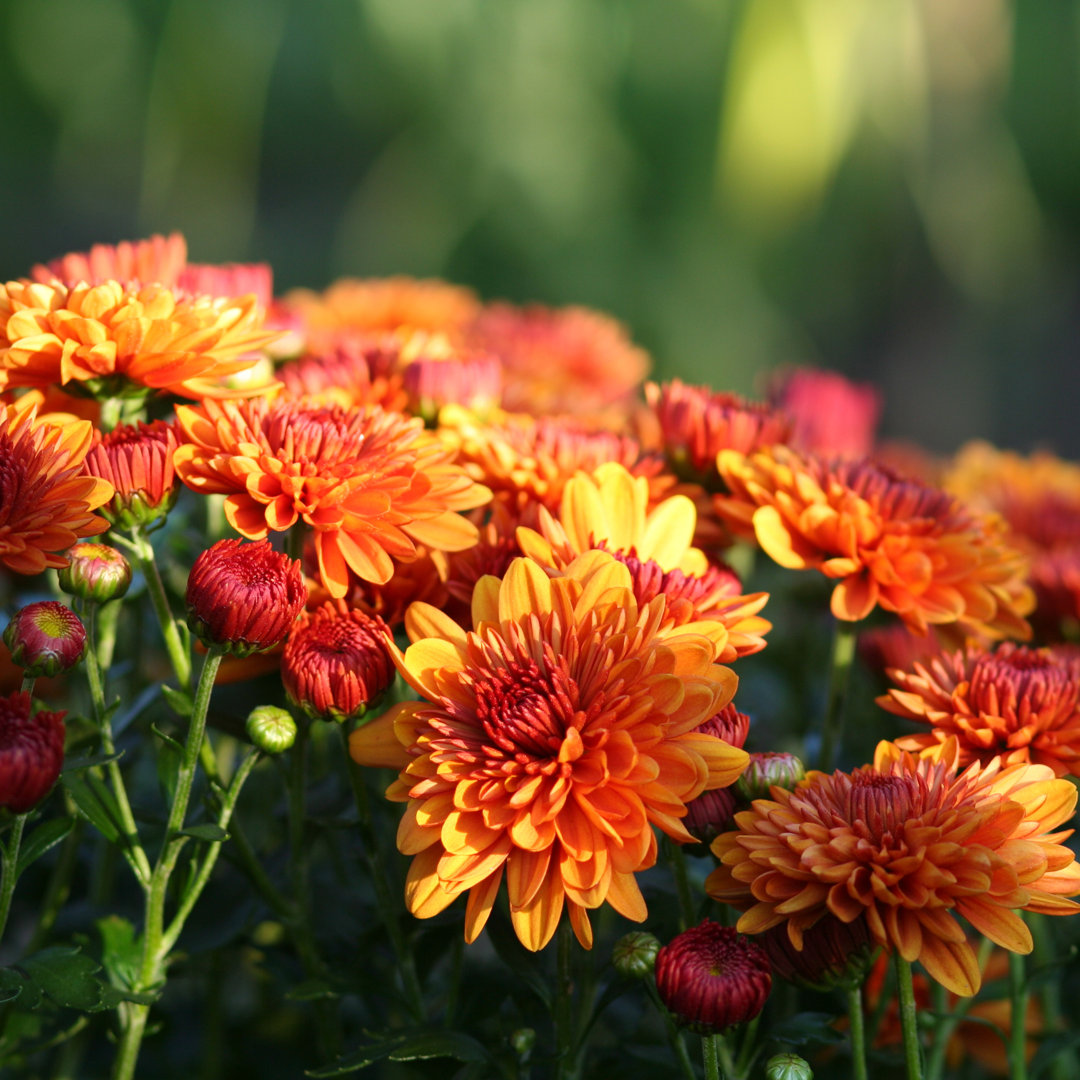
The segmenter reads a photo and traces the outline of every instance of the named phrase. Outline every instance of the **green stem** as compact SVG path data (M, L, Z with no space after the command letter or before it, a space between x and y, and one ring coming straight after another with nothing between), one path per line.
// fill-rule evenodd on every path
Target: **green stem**
M100 409L98 426L104 432L112 432L121 422L124 406L122 397L114 396L105 398L100 400Z
M156 564L153 548L141 528L132 532L132 550L146 583L151 602L158 620L173 670L182 689L188 689L191 683L192 669L190 653L183 642Z
M668 849L670 866L674 877L679 902L680 916L680 931L685 930L696 924L696 907L689 879L685 855L680 845L665 837L664 842Z
M850 1036L852 1063L852 1075L855 1080L868 1080L866 1044L865 1016L863 1011L861 985L857 984L847 989L848 1007L850 1022Z
M921 1051L917 1023L917 1011L914 994L911 964L905 960L897 953L895 957L895 965L906 1071L908 1080L923 1080L921 1061Z
M670 1012L662 1002L654 980L651 978L644 980L647 995L659 1012L663 1019L669 1043L676 1057L684 1080L696 1080L696 1075L680 1030L674 1020Z
M735 1077L742 1077L748 1074L753 1061L756 1056L757 1033L762 1014L758 1013L745 1025L745 1031L739 1053L732 1072Z
M63 843L59 857L51 873L39 910L38 921L27 949L27 954L33 954L43 947L70 892L71 881L78 862L78 855L85 829L85 819L78 818ZM69 812L74 816L74 809Z
M1026 1023L1028 1003L1028 993L1024 957L1020 954L1009 952L1010 1025L1008 1053L1010 1065L1010 1080L1027 1080L1026 1035Z
M28 674L24 674L21 683L20 692L24 693L28 693L32 696L36 680L36 676L32 676Z
M706 1080L721 1080L719 1049L718 1043L720 1036L714 1033L702 1036L702 1047L704 1067L704 1073Z
M842 740L845 708L858 631L858 624L842 620L835 620L827 703L823 726L818 768L829 773L835 766L835 756Z
M6 844L0 844L0 941L2 941L9 913L17 879L18 859L24 829L30 811L15 816L10 835Z
M573 1027L573 993L574 987L572 967L573 951L573 933L567 918L560 920L557 932L557 977L554 1002L554 1022L556 1041L556 1075L559 1080L572 1080L577 1074L575 1061Z

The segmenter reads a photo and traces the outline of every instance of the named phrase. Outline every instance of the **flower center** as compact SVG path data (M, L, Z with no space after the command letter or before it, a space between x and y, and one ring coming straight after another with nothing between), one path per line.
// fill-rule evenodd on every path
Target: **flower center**
M857 770L851 777L852 783L848 793L847 820L854 823L863 823L871 838L878 841L891 834L912 816L915 792L911 778Z
M567 732L576 715L577 687L564 671L544 672L534 661L516 663L488 674L484 681L476 684L476 715L489 739L502 751L520 760L557 757Z
M913 480L902 478L887 468L865 460L842 460L825 464L824 469L826 477L831 476L863 498L875 504L884 517L895 520L946 518L954 512L955 500L951 495Z

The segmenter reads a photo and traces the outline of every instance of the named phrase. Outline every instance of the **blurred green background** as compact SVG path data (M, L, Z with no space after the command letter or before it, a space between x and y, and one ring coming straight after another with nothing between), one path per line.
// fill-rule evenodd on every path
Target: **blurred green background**
M432 274L473 285L488 297L593 305L618 315L655 357L657 373L751 393L777 363L813 363L877 382L886 394L885 431L945 452L977 434L1023 450L1039 444L1079 457L1077 348L1080 302L1080 5L1065 0L308 0L1 0L0 5L0 186L6 211L1 272L18 277L34 262L94 243L182 229L196 261L271 261L279 287L323 286L338 275Z

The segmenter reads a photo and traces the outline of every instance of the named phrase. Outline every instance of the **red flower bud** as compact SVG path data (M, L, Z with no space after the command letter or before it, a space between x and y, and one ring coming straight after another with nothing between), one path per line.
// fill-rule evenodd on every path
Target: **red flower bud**
M189 575L186 598L189 627L205 644L241 656L269 649L283 641L306 602L307 594L300 563L273 549L268 540L246 544L237 539L221 540L199 555Z
M56 601L41 601L25 606L16 613L4 631L3 640L10 650L13 662L24 669L25 675L33 677L51 677L70 669L82 658L86 647L86 632L80 620L71 609Z
M768 997L771 986L770 966L766 955L758 945L733 929L708 920L679 935L658 952L655 969L657 989L663 1002L682 1024L704 1034L719 1032L753 1018L761 1011Z
M363 716L369 706L380 697L396 678L396 671L386 646L391 632L382 620L357 610L343 611L328 603L314 612L304 613L290 634L282 656L282 678L289 699L314 719L342 721Z
M17 693L0 698L0 806L16 813L27 812L45 797L58 777L63 763L65 732L63 720L66 713L41 711L31 716L31 698L29 693Z
M864 919L858 919L846 924L830 913L802 932L802 949L797 949L791 940L786 921L755 936L767 955L775 973L797 985L825 992L836 987L851 987L861 984L878 949Z
M132 569L126 558L114 548L104 544L89 542L80 542L68 550L69 565L58 572L59 585L62 590L72 596L101 603L124 596L132 581Z

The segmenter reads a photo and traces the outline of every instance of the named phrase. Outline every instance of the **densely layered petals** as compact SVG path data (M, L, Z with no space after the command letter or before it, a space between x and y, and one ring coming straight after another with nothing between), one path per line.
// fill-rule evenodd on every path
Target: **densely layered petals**
M63 552L82 537L96 535L108 529L107 521L91 513L110 499L114 491L109 481L83 475L82 464L90 446L93 428L88 421L73 421L56 424L37 419L33 405L0 405L0 562L19 574L36 574L48 567L61 568L68 562Z
M393 575L393 559L415 559L419 545L438 551L463 550L476 542L478 529L457 511L474 509L489 501L490 491L472 481L452 460L443 443L423 430L421 422L373 408L349 410L287 401L254 400L241 403L208 402L201 408L180 406L176 415L185 441L174 457L177 474L191 488L209 494L226 494L225 511L230 525L249 539L261 539L271 531L285 531L301 520L314 529L316 553L321 580L334 599L346 595L350 572L361 579L383 584Z
M930 730L895 740L902 748L918 752L938 746L954 736L959 744L961 767L977 759L987 764L999 756L1005 764L1034 763L1049 766L1057 776L1080 775L1080 650L1069 646L1035 649L1002 642L994 651L975 645L912 667L910 671L894 669L888 672L896 687L877 700L889 712L929 725Z
M872 764L848 774L813 772L792 792L775 787L772 800L759 800L736 817L737 830L719 836L712 847L723 863L705 883L710 894L744 909L737 928L752 934L785 924L792 946L802 949L804 932L830 914L846 923L863 922L874 942L910 961L920 961L932 978L960 995L972 995L979 987L979 967L957 915L998 944L1015 952L1030 952L1033 942L1018 910L1067 915L1080 907L1066 897L1080 893L1080 869L1063 841L1070 833L1054 831L1072 816L1077 796L1075 787L1042 765L973 765L957 776L955 743L944 748L937 761L916 757L882 742Z
M731 699L737 681L729 669L714 664L711 642L697 634L663 629L664 598L639 607L625 567L604 551L590 551L554 577L526 558L514 560L503 579L482 578L473 597L473 630L466 631L438 609L416 603L405 620L412 646L395 656L398 670L424 700L405 703L351 735L352 756L363 765L396 765L402 771L387 795L408 805L397 836L400 850L415 857L405 886L408 906L417 917L431 917L467 891L466 940L479 935L505 876L514 927L523 944L535 951L550 941L565 907L581 944L592 944L587 911L607 902L623 915L640 921L646 909L633 874L652 865L657 855L653 825L681 843L692 839L682 824L687 802L704 791L733 783L747 761L746 753L695 729Z
M731 494L714 498L718 512L733 529L754 538L779 565L795 569L816 569L837 581L830 604L836 618L858 622L878 606L898 614L913 631L925 634L930 625L957 623L968 630L999 636L1030 637L1030 629L1022 616L1030 612L1035 598L1025 582L1027 559L1005 541L1005 525L998 516L975 513L949 494L903 478L869 461L829 461L780 446L750 456L723 450L716 464Z
M835 372L805 367L797 367L783 371L770 382L769 399L772 405L790 418L792 425L790 442L795 448L822 454L857 458L869 456L874 449L876 425L883 405L881 395L873 385L855 383Z

